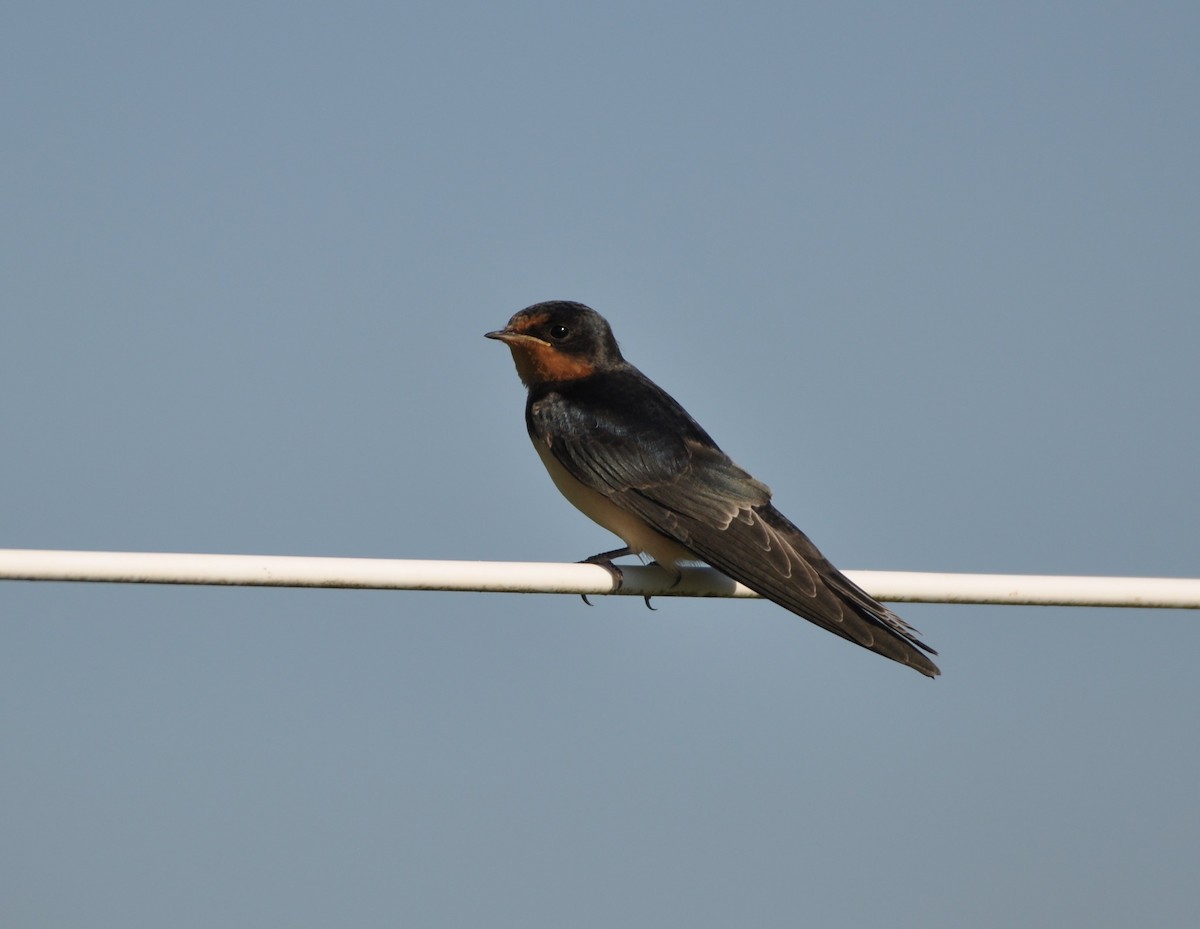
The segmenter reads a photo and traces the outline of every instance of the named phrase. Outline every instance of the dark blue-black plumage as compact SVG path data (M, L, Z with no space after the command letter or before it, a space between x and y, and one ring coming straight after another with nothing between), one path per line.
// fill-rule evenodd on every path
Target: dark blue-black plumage
M528 391L526 418L528 431L561 490L589 516L623 537L630 547L675 560L690 553L772 601L831 632L933 677L940 672L924 652L937 654L914 636L915 630L839 572L798 528L772 505L770 489L735 464L675 400L624 359L605 319L581 303L555 301L533 305L515 315L504 330L487 335L508 342ZM651 544L630 538L639 523L685 550L660 555Z

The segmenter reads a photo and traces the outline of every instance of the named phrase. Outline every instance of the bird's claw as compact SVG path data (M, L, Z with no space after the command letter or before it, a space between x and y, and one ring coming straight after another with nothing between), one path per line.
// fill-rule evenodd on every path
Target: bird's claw
M605 568L613 578L613 586L610 592L615 593L620 590L623 584L623 574L620 568L612 563L612 559L630 554L630 550L628 548L597 554L576 563L585 564L593 564ZM592 605L586 594L581 594L581 600L590 607Z
M651 566L660 568L662 570L674 575L674 577L669 589L672 589L679 584L682 578L682 572L676 567L668 567L663 565L657 561L652 561ZM650 604L651 595L644 595L645 606L653 612L658 610Z
M612 563L612 559L632 554L632 549L626 548L598 554L578 562L582 564L593 564L606 568L613 577L614 585L611 592L615 593L621 590L623 583L623 574L620 568ZM656 561L651 563L674 575L671 587L674 588L680 581L683 573L677 568L667 568ZM652 611L658 611L651 603L651 595L643 595L645 606ZM580 594L581 598L587 606L592 606L586 594Z

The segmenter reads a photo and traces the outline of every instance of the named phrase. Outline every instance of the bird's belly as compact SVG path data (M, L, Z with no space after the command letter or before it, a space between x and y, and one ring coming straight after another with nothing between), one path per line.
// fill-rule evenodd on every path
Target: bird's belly
M586 486L570 474L541 440L533 437L533 444L557 488L569 502L591 519L619 537L635 552L647 553L663 566L672 566L682 562L702 560L677 541L658 532L639 517L622 509L602 494Z

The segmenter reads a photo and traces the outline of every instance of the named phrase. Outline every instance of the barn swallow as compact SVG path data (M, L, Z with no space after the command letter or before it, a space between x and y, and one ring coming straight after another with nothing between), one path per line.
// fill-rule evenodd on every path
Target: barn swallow
M527 430L542 461L560 492L587 516L622 539L627 547L585 559L618 572L611 559L631 554L647 554L678 578L680 563L703 561L766 598L842 638L934 677L940 670L923 652L937 653L915 637L918 632L839 572L795 525L771 504L771 490L733 462L680 404L623 357L609 325L601 315L579 302L553 301L533 305L515 314L504 329L485 334L508 344L520 379L528 389L525 413Z

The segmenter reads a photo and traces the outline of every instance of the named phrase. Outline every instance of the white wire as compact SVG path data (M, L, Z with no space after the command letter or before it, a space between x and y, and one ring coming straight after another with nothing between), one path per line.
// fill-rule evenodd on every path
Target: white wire
M431 590L522 593L609 594L656 596L757 597L753 592L710 568L685 568L682 580L673 586L667 573L653 566L621 566L623 578L619 591L607 569L590 564L408 560L286 556L0 549L0 579L12 580ZM1176 608L1200 609L1200 579L1182 578L1014 575L868 571L846 571L847 575L880 601L921 602Z

